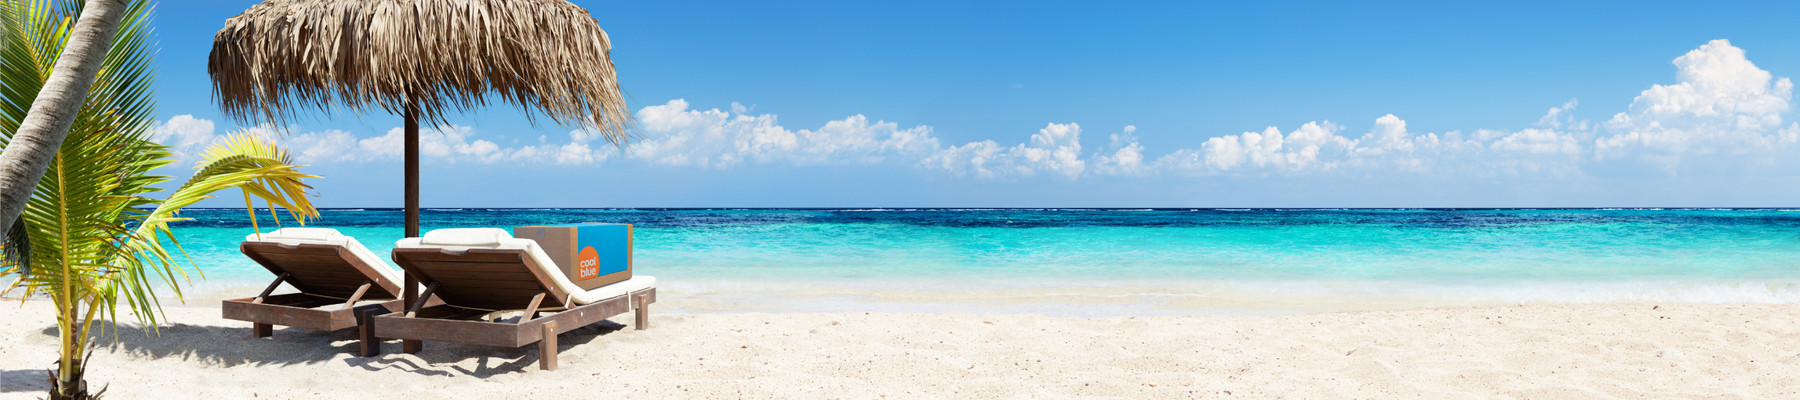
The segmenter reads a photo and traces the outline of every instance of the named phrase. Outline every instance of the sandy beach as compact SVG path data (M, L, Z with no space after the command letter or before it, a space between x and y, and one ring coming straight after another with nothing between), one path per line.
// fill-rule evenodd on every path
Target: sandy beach
M561 369L539 372L534 347L513 349L430 343L417 355L399 354L399 342L385 343L382 357L353 358L354 334L277 328L272 338L251 340L249 324L221 319L217 307L168 308L169 325L157 337L127 328L95 352L89 377L94 384L110 384L113 398L208 398L223 399L376 398L399 394L488 399L607 398L1416 398L1791 398L1800 395L1800 382L1791 379L1800 369L1800 305L1630 305L1494 306L1260 316L1066 318L1019 314L749 313L655 314L650 330L636 331L627 315L561 336ZM47 302L10 300L0 330L9 340L0 349L0 398L35 398L42 395L57 340Z

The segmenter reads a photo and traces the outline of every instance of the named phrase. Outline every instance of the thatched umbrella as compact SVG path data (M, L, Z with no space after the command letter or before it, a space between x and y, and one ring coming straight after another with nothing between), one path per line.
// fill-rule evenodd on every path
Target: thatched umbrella
M600 132L611 144L622 145L627 138L628 113L609 54L610 40L586 10L562 0L267 0L230 19L216 35L207 67L223 112L243 122L285 125L300 109L330 110L339 104L358 113L373 107L405 116L406 237L418 237L418 123L443 124L447 112L466 111L485 106L491 95L528 111L536 110L560 125L577 125ZM408 276L405 304L413 304L415 285ZM406 350L415 351L416 343L409 343Z

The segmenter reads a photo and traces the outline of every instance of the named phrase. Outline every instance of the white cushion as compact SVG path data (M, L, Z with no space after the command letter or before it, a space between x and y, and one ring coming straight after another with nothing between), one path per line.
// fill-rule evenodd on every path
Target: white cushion
M488 246L500 244L502 240L513 238L506 230L495 228L456 228L454 229L440 229L427 232L422 239L422 244L445 246Z
M348 248L352 254L376 271L384 279L398 286L403 283L403 276L399 270L362 245L355 238L343 235L338 230L327 228L283 228L267 233L246 235L245 242L271 242L291 246L304 243L340 246Z
M534 240L514 238L504 230L495 228L462 228L460 229L442 229L429 232L422 238L407 238L396 242L396 248L430 248L448 250L456 252L479 248L524 250L536 263L539 267L549 269L546 273L557 287L570 295L572 302L576 304L588 304L611 299L637 291L654 287L655 278L651 276L637 275L627 280L589 290L585 290L574 284ZM489 231L485 233L477 232L445 232L443 237L464 237L461 235L498 235L490 244L433 244L433 235L444 231Z
M245 241L265 241L298 243L302 242L317 243L330 241L342 236L337 230L328 228L282 228L266 233L253 233L246 236Z
M589 290L582 290L578 287L574 287L575 291L571 292L572 301L578 304L588 304L608 300L629 294L634 292L651 288L655 286L655 277L646 275L635 275L630 279ZM570 288L565 286L565 290Z

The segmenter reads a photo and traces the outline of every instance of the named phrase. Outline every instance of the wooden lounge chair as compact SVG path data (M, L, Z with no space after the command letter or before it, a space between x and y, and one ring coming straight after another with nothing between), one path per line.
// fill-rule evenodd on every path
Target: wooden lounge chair
M404 312L385 313L372 317L362 330L365 343L383 338L443 342L516 348L538 342L540 369L555 370L558 335L635 309L635 329L648 329L648 305L656 300L653 276L640 276L587 291L573 284L534 240L514 238L503 229L479 229L445 229L428 232L424 237L398 241L392 259L426 288L419 298L437 297L442 305L415 306ZM496 315L513 310L523 310L516 322L500 322Z
M265 234L250 234L240 245L241 252L278 277L256 297L225 300L222 306L222 318L253 322L253 338L270 337L274 325L278 325L326 331L334 331L360 325L359 311L389 310L396 311L402 308L398 295L402 284L401 274L354 239L332 229L314 228L284 228ZM296 289L299 293L271 294L284 282Z

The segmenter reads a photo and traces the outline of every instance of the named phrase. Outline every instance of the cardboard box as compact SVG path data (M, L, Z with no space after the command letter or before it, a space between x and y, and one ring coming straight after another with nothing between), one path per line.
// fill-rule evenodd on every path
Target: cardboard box
M549 225L543 226L522 226L513 228L513 237L534 239L572 282L584 289L592 289L629 279L632 275L632 224L590 224Z

